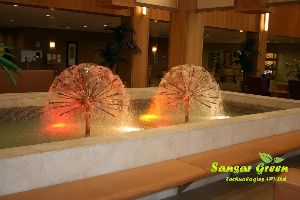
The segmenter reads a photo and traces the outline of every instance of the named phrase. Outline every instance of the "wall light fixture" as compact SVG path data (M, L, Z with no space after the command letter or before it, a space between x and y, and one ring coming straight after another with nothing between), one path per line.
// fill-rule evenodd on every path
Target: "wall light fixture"
M147 9L144 5L144 7L142 7L142 15L146 16L147 14Z
M55 48L55 42L54 41L50 41L49 44L50 48L53 49Z

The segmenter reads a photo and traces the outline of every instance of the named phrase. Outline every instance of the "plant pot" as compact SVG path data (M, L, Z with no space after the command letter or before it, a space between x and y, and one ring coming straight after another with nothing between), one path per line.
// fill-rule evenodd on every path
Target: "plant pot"
M241 83L240 87L241 85L241 92L243 93L247 93L248 92L248 88L246 83Z
M225 82L225 76L220 76L220 82Z

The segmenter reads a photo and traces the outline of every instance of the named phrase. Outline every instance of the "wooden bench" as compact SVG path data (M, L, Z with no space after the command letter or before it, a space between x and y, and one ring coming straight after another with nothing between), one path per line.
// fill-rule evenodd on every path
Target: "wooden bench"
M286 178L286 181L284 182L276 182L275 185L275 200L299 200L300 198L300 169L290 168L288 173L284 173L279 175L281 177Z
M211 163L216 161L223 165L242 165L254 163L260 160L258 152L265 152L274 155L280 155L292 151L300 149L300 130L295 132L287 133L235 145L228 147L200 153L180 158L137 168L76 181L18 193L0 197L0 200L41 200L64 199L81 200L85 199L94 200L99 199L103 200L124 199L132 199L144 196L170 188L179 187L179 189L192 182L206 177L212 175L211 170Z
M288 152L300 149L300 131L296 131L275 136L268 137L256 140L227 147L205 152L198 153L193 155L183 157L178 159L179 161L199 167L206 170L208 174L211 174L211 163L216 161L220 163L220 165L231 166L250 164L255 162L260 161L259 152L270 153L272 156L281 155Z

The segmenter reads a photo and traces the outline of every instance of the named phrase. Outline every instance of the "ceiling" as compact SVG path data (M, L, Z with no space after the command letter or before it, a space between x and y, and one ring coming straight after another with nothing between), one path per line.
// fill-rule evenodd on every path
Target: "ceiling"
M0 27L31 27L44 28L72 30L85 31L100 32L104 32L104 25L117 26L121 24L121 18L117 17L102 15L82 13L48 9L29 7L19 6L15 7L12 5L4 4L0 4L0 11L1 15L0 20Z
M204 39L204 43L240 43L246 39L246 33L235 30L226 29L216 28L205 27L203 39Z
M121 24L121 17L95 14L91 14L59 10L42 8L29 7L9 5L7 4L0 4L0 11L1 15L0 20L0 28L30 27L55 29L74 30L81 31L104 32L105 25L113 26L117 26ZM246 39L246 33L238 30L233 30L218 28L205 27L204 34L204 43L240 43ZM169 37L170 23L158 21L150 21L150 25L149 29L151 37ZM300 43L300 39L291 38L274 36L269 36L268 43Z
M19 6L15 7L12 5L4 4L0 4L0 11L1 15L0 20L0 28L32 27L39 28L61 29L68 30L84 31L97 32L104 32L105 25L113 26L117 26L121 24L121 17L103 15L95 14L91 14L75 12L41 8ZM150 21L150 36L168 37L169 29L169 23L163 22L158 22Z
M217 28L213 28L205 27L204 34L204 42L207 43L241 43L246 38L246 34L245 32L241 33L239 32L241 31L225 29ZM170 23L164 22L157 22L151 21L150 24L150 34L151 36L162 37L168 37L170 28Z
M273 43L278 44L276 43L285 44L300 44L300 38L292 38L279 36L271 35L268 38L268 43Z
M169 29L170 23L168 22L155 21L151 20L149 26L149 32L150 36L155 37L169 37Z
M247 33L242 30L238 30L219 28L205 27L204 32L204 43L239 43L243 42L246 38L246 34ZM150 24L150 35L153 37L168 37L170 28L170 23L166 22L157 22L151 21ZM300 44L300 38L293 38L277 36L273 35L269 35L268 42L269 43L291 44L295 43L296 44Z
M204 43L239 43L243 42L246 38L246 32L240 32L243 30L236 30L217 28L205 27L204 34ZM293 38L277 36L273 35L269 35L268 39L268 43L273 43L278 44L276 43L283 44L300 44L300 38Z

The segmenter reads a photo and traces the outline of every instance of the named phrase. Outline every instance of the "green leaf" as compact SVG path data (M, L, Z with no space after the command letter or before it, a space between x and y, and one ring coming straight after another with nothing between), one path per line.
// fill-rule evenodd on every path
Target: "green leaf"
M280 163L285 159L280 157L275 157L274 159L274 163L278 164L279 163Z
M9 60L3 57L0 57L0 63L5 66L11 68L13 70L20 70L20 68L18 68L18 66Z
M10 49L14 49L14 47L13 46L9 46L2 44L0 44L0 48Z
M16 56L10 53L6 52L1 52L0 50L0 53L4 53L2 54L9 56L13 58L16 58Z
M271 155L266 153L263 153L259 152L259 155L263 162L264 161L266 163L272 163L273 159Z

